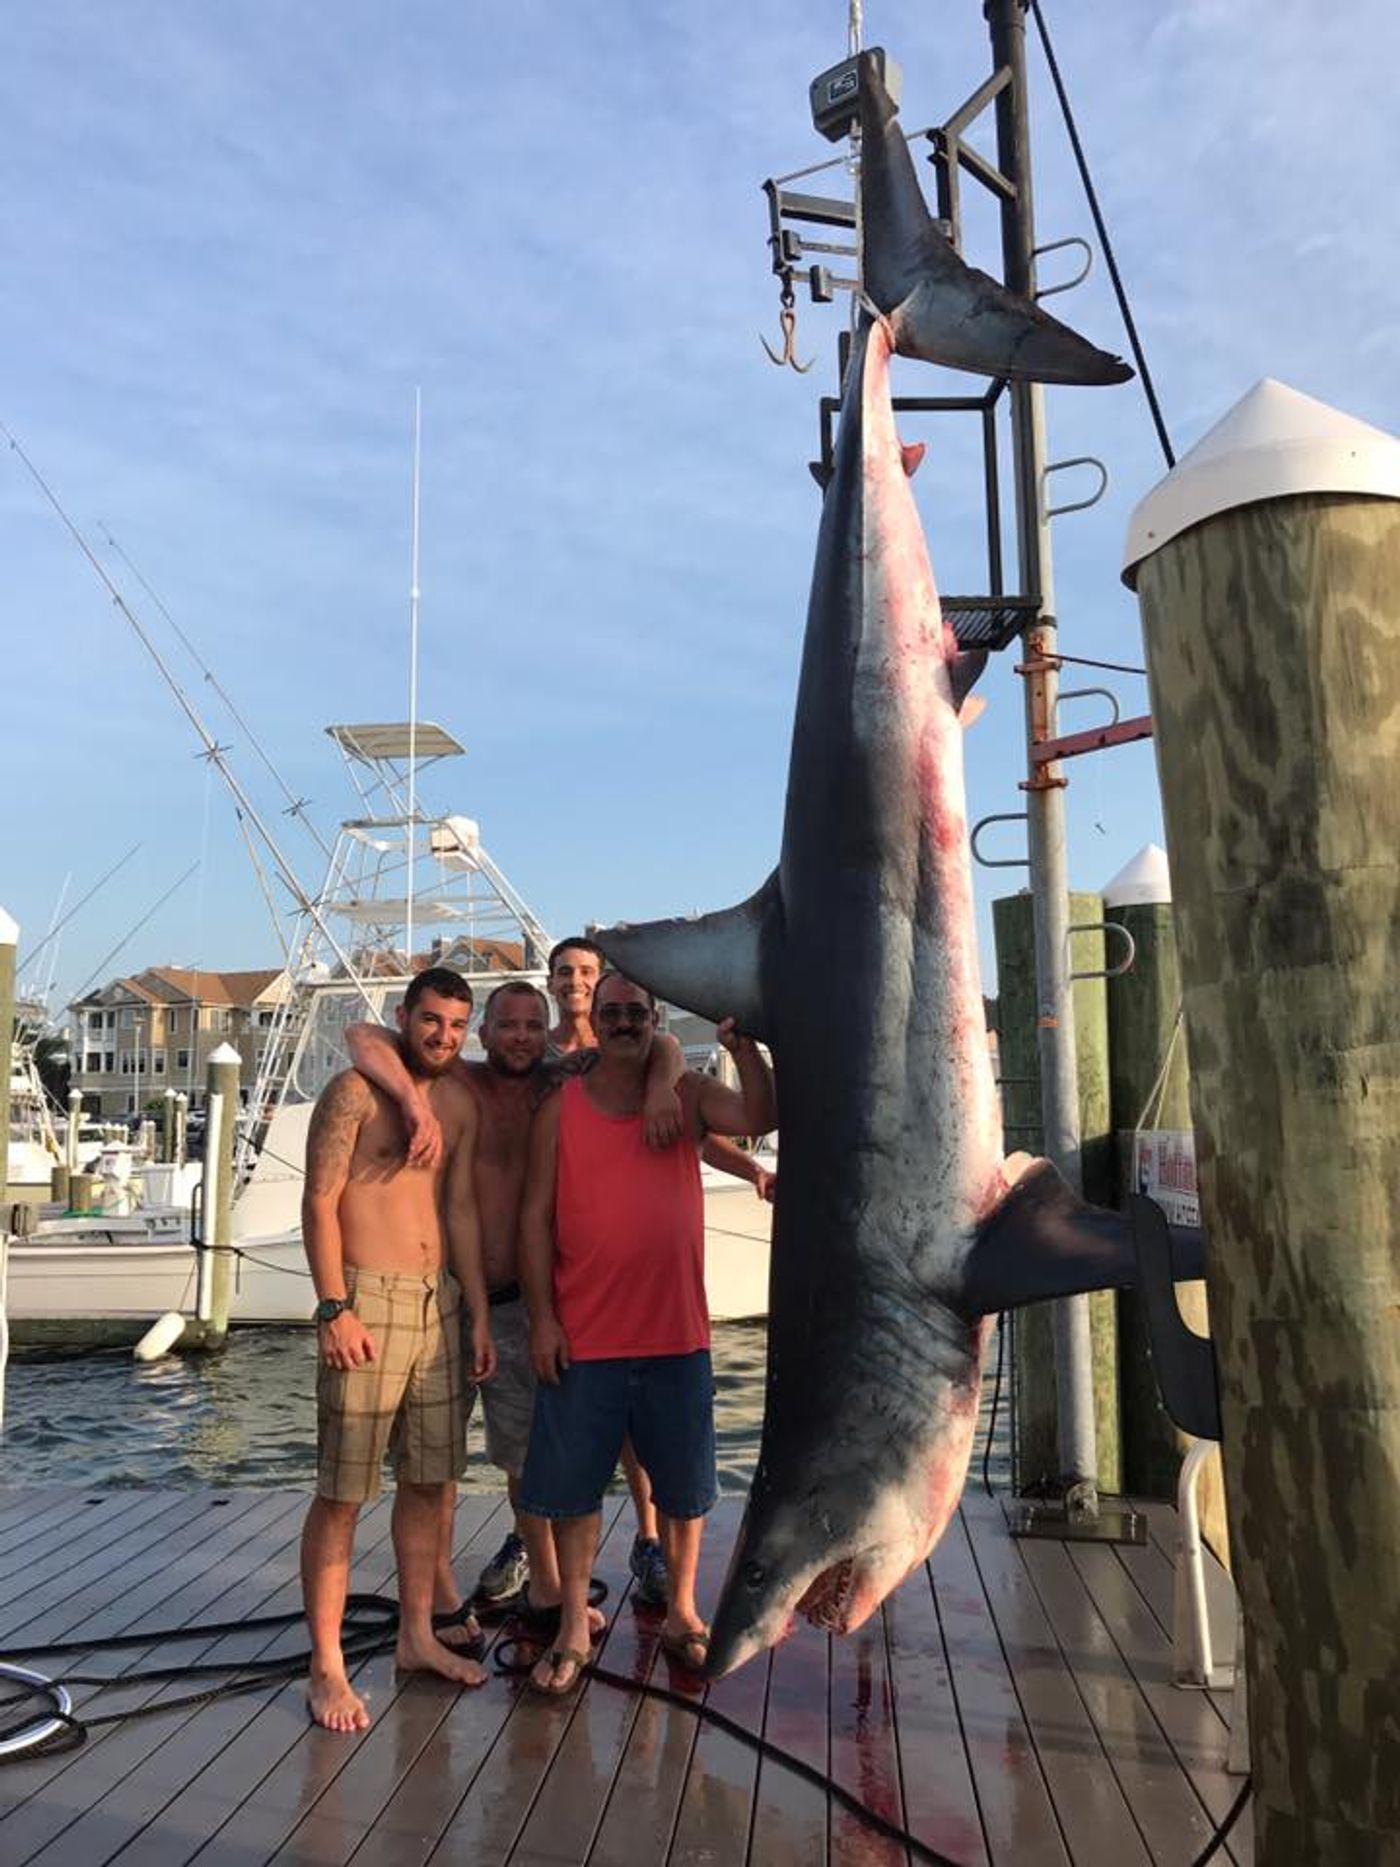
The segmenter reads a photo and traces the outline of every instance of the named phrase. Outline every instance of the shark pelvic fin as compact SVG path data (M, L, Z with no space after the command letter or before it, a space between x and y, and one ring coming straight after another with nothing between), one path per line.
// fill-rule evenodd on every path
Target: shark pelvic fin
M968 1315L986 1315L1031 1303L1105 1288L1134 1286L1138 1280L1137 1258L1128 1216L1080 1200L1049 1161L1041 1161L1027 1172L982 1223L969 1253L959 1303ZM1172 1277L1180 1282L1205 1275L1203 1239L1199 1228L1171 1227Z
M988 651L983 649L961 651L949 662L949 675L955 709L961 712L968 695L985 668L988 658ZM976 717L974 712L967 722Z
M611 964L661 997L715 1022L732 1015L742 1032L762 1040L767 1035L761 985L761 948L765 930L778 925L781 907L776 873L752 897L735 907L694 918L678 918L633 925L623 924L599 931L596 937Z

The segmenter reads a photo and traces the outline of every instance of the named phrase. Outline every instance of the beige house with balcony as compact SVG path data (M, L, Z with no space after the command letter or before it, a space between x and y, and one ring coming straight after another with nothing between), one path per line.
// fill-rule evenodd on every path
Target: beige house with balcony
M223 1042L232 1043L242 1055L242 1085L250 1085L288 986L286 970L211 971L163 966L113 980L72 1004L72 1085L82 1092L85 1110L104 1118L126 1118L161 1100L167 1088L188 1094L191 1109L203 1104L209 1054Z

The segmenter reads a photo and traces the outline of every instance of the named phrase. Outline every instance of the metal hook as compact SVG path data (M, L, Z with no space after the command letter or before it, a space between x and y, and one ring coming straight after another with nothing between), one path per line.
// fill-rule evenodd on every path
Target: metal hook
M815 359L802 363L797 360L795 350L796 312L792 305L785 303L780 312L779 322L783 337L782 353L775 352L764 336L760 335L760 341L771 362L776 366L788 366L798 373L808 373Z

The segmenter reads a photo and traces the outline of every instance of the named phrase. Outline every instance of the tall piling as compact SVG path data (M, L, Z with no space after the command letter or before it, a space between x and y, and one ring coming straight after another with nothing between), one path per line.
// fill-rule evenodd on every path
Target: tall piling
M234 1148L239 1102L240 1056L231 1044L219 1044L208 1059L203 1180L203 1234L197 1295L197 1320L203 1345L212 1347L222 1342L227 1333L233 1286L234 1258L231 1241Z
M1044 1151L1041 1111L1033 903L1026 892L993 902L998 987L997 1026L1005 1146L1007 1150ZM1099 895L1073 892L1068 903L1071 972L1080 975L1072 984L1078 1083L1081 1160L1085 1197L1096 1203L1113 1203L1114 1171L1109 1114L1106 1001L1104 987L1103 905ZM1052 1305L1036 1304L1018 1311L1015 1318L1016 1480L1018 1486L1060 1478ZM1089 1298L1098 1487L1109 1494L1121 1491L1116 1321L1112 1293L1096 1291Z
M0 1136L4 1136L7 1150L4 1165L0 1169L0 1202L8 1200L8 1148L15 1005L16 966L19 929L14 920L0 907Z
M1344 1867L1400 1858L1400 890L1400 442L1276 384L1263 383L1226 417L1133 514L1125 574L1141 600L1175 907L1202 1215L1207 1230L1210 1314L1219 1363L1232 1559L1246 1622L1257 1859Z

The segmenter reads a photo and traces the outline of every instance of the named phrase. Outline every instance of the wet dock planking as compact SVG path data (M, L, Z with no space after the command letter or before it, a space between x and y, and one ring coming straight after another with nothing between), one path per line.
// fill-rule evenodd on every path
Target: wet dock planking
M827 1790L688 1711L597 1680L558 1704L538 1699L508 1676L461 1695L437 1680L397 1677L387 1654L358 1667L375 1718L368 1733L340 1738L309 1726L300 1684L271 1683L247 1694L95 1727L80 1751L0 1763L0 1856L9 1866L250 1867L273 1862L391 1867L466 1861L526 1867L735 1864L897 1867L910 1853L868 1827ZM609 1586L600 1664L713 1708L802 1761L949 1860L972 1867L1053 1863L1191 1862L1234 1797L1238 1782L1224 1773L1229 1698L1174 1688L1170 1663L1172 1511L1150 1506L1146 1548L1012 1542L998 1500L970 1490L938 1551L863 1630L835 1641L804 1625L781 1647L705 1691L661 1650L659 1615L630 1594L631 1508L612 1499L597 1571ZM156 1645L103 1654L104 1638L180 1626L195 1635L161 1662L296 1652L300 1630L199 1631L295 1608L303 1493L64 1489L0 1490L0 1656L43 1639L82 1639L89 1651L61 1662L66 1671L126 1672L158 1663ZM469 1581L499 1541L507 1521L503 1498L463 1497L457 1517L459 1573ZM364 1512L354 1586L375 1593L393 1586L388 1498ZM152 1708L190 1693L189 1682L74 1691L79 1715ZM701 1600L715 1598L741 1507L726 1499L712 1518L702 1562ZM1209 1578L1218 1652L1233 1652L1232 1590L1218 1568ZM1250 1859L1248 1810L1221 1859ZM57 1673L59 1660L25 1662Z

